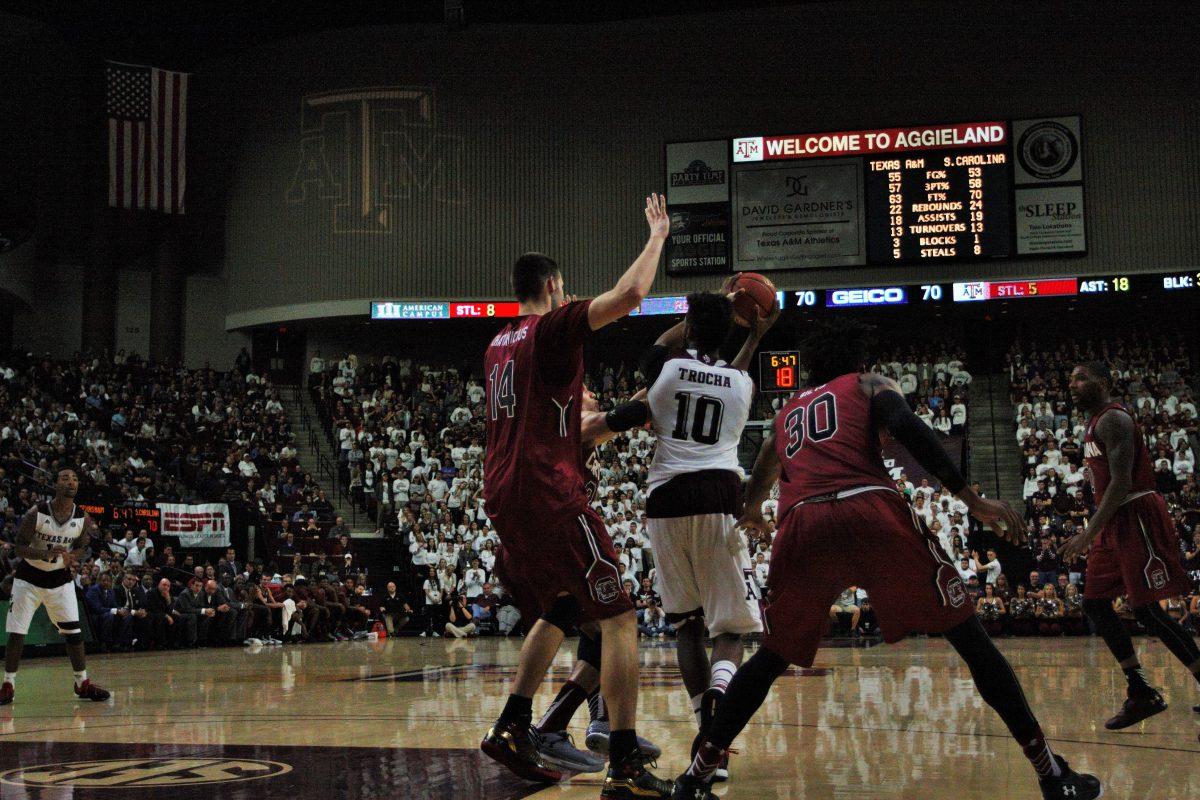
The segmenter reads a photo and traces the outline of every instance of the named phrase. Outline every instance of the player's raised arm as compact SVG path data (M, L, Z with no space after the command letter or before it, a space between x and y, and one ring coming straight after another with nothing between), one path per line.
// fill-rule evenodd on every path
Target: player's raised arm
M592 330L597 330L627 315L638 307L648 294L655 278L663 247L670 226L664 195L653 194L646 199L645 215L650 229L650 236L642 252L621 277L613 288L594 299L588 308L588 322Z
M737 521L740 526L765 532L767 528L762 512L762 506L780 475L780 464L775 445L775 431L773 426L768 429L760 448L745 491L745 505L742 517Z
M1067 563L1072 563L1087 550L1112 519L1130 492L1133 480L1133 468L1136 451L1135 423L1130 415L1125 413L1107 413L1102 415L1095 425L1094 435L1105 445L1110 472L1110 482L1096 511L1081 532L1075 535L1060 547L1060 554Z
M1023 542L1025 538L1024 526L1020 516L1007 502L982 498L967 484L960 471L948 456L933 430L923 423L909 407L898 384L894 380L878 374L869 373L862 376L860 386L871 399L871 414L877 425L886 429L919 463L968 506L969 513L990 527L1001 537L1015 544Z

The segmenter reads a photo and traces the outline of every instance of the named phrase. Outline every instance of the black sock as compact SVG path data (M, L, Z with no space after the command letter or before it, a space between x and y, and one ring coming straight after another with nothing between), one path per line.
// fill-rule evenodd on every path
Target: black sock
M720 749L727 749L764 702L775 680L787 670L789 662L767 649L760 649L739 668L716 709L712 720L706 728L705 741Z
M610 764L621 764L639 751L635 729L622 729L620 730L611 730L609 744Z
M588 695L580 686L569 679L564 685L536 727L542 733L562 731L566 730L575 712L587 699Z
M532 720L532 699L515 695L510 695L499 718L500 724L513 723L523 723L527 726Z
M1146 679L1142 668L1139 663L1138 665L1129 667L1123 667L1123 671L1127 680L1128 688L1131 693L1147 693L1153 691Z

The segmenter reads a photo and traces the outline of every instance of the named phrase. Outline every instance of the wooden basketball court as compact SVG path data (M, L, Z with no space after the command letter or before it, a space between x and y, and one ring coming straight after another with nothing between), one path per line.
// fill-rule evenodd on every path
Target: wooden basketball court
M0 710L0 798L149 798L166 789L173 800L193 798L413 798L511 800L518 798L596 798L601 775L582 776L546 789L515 779L478 753L478 740L504 703L520 640L393 639L382 642L93 656L89 671L115 695L108 704L80 703L71 694L71 674L64 658L28 660L19 672L17 703ZM967 673L944 641L916 639L901 645L824 649L814 670L787 675L735 746L731 781L716 792L732 798L922 798L1038 799L1033 773L997 718L979 699ZM1138 640L1149 674L1173 705L1168 712L1124 733L1108 733L1101 725L1122 699L1123 679L1098 640L1009 640L1002 641L1054 746L1076 765L1102 776L1108 797L1165 800L1200 797L1200 716L1191 712L1200 692L1160 645ZM682 770L694 731L689 702L676 677L672 642L644 644L640 732L664 747L659 773L671 777ZM569 641L534 706L540 712L570 670L574 645ZM576 740L582 743L586 706L576 719Z

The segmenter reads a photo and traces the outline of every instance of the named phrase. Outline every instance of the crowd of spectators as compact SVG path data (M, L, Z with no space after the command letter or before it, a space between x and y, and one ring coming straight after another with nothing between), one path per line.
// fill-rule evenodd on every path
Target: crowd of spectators
M1094 498L1083 455L1084 436L1088 419L1074 406L1068 390L1069 371L1080 362L1101 360L1109 364L1113 375L1112 399L1131 410L1149 448L1159 490L1165 497L1180 534L1185 564L1195 579L1200 572L1196 526L1200 518L1200 489L1197 485L1194 451L1197 432L1197 410L1192 391L1195 375L1189 350L1182 335L1136 333L1104 340L1069 340L1051 345L1015 340L1007 355L1016 443L1021 451L1025 513L1034 568L1025 582L1023 575L1016 590L1040 597L1028 603L1015 593L988 604L987 613L1006 629L1081 632L1078 593L1085 577L1086 557L1066 566L1059 558L1058 547L1077 532L1094 508ZM1165 607L1192 628L1199 622L1196 590L1190 596L1163 603ZM1054 611L1049 596L1052 592L1064 607ZM1044 618L1051 621L1033 626L1028 621Z
M149 363L123 351L110 358L82 357L59 361L16 352L0 358L0 511L4 514L0 548L0 600L10 595L14 563L12 544L20 518L33 506L49 497L54 474L61 465L75 467L81 480L79 502L91 505L149 507L158 502L226 501L245 523L285 519L301 528L333 523L333 505L300 465L280 394L268 377L255 371L245 349L230 372ZM324 639L360 631L366 620L358 576L329 571L305 580L279 547L284 575L274 562L243 564L232 551L212 562L202 550L177 553L172 545L155 546L148 530L119 529L101 522L100 537L92 542L90 555L71 567L79 596L100 647L118 648L240 643L248 639Z

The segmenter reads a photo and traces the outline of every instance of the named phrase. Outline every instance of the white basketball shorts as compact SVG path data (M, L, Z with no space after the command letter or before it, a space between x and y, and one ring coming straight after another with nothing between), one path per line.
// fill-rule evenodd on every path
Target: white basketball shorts
M647 519L647 532L651 540L657 572L657 590L662 598L664 612L669 615L683 615L702 609L710 635L751 633L763 631L759 606L760 593L754 580L748 552L733 516L718 513L692 516Z

